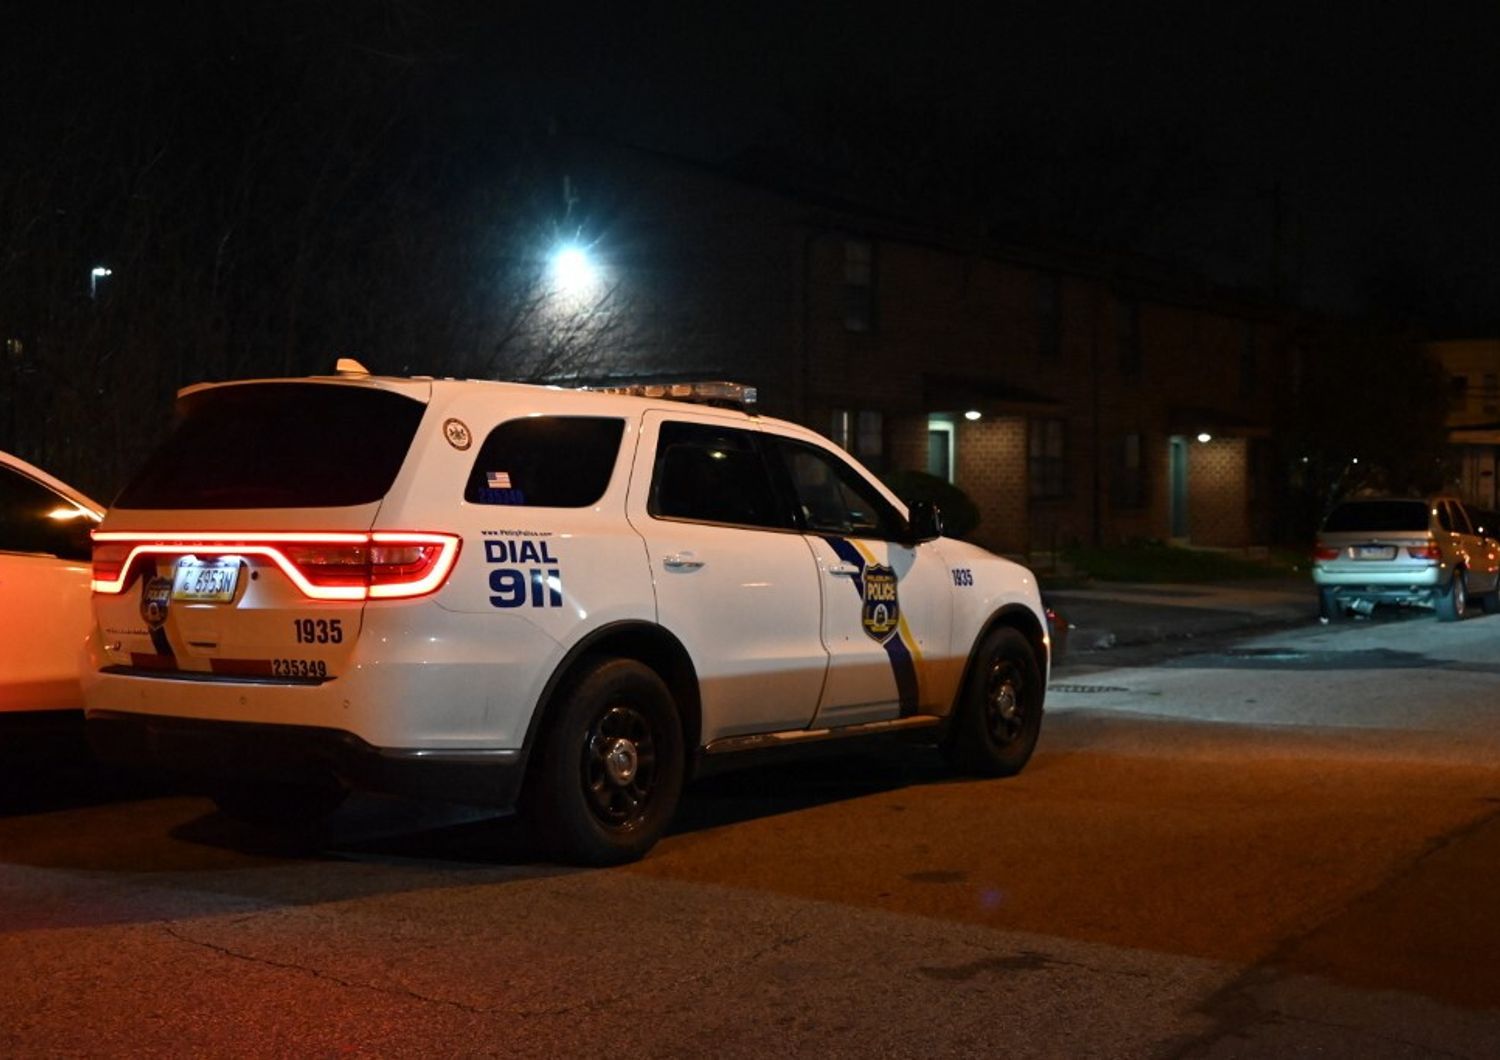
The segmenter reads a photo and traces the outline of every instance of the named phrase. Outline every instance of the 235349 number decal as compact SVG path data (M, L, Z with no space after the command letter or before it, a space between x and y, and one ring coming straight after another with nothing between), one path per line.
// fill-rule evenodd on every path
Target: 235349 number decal
M321 660L287 659L272 659L273 676L280 677L311 678L324 678L328 676L327 664Z

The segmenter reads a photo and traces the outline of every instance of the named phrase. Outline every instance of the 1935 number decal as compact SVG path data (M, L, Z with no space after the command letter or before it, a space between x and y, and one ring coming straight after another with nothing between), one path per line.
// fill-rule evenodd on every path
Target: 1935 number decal
M308 644L337 644L342 643L344 636L341 619L329 619L294 619L296 642Z

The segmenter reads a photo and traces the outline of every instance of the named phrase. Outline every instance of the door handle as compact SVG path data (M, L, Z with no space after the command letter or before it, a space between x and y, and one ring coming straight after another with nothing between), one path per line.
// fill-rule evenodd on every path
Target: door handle
M663 558L664 567L669 570L680 571L694 571L704 566L704 562L694 558L691 552L685 553L674 553Z
M852 563L839 563L829 566L827 570L829 574L843 576L853 576L860 573L860 569L859 565Z

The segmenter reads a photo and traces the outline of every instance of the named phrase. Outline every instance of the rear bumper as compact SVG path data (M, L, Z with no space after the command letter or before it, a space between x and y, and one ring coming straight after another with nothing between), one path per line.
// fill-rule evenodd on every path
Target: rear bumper
M1416 591L1429 591L1435 587L1447 585L1453 569L1445 564L1433 564L1426 567L1379 571L1367 569L1329 569L1315 565L1312 578L1319 587L1356 590L1368 590L1372 594L1387 591L1394 593Z
M90 710L85 725L89 745L100 760L130 766L165 769L199 780L252 780L303 783L324 783L331 777L357 790L510 809L519 795L526 765L523 750L421 749L379 748L346 731L308 726L235 722Z

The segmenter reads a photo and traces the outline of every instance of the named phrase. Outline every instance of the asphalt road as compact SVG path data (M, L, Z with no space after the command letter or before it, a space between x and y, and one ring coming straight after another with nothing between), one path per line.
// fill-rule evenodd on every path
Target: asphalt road
M339 813L320 842L299 849L271 845L215 815L203 799L54 775L11 796L0 814L0 1055L626 1055L630 1056L1500 1056L1500 616L1444 626L1423 618L1293 629L1123 668L1098 653L1056 675L1042 746L1021 778L990 783L952 778L931 753L902 749L719 777L691 788L676 831L641 865L586 873L541 863L517 824L444 809L363 798Z

